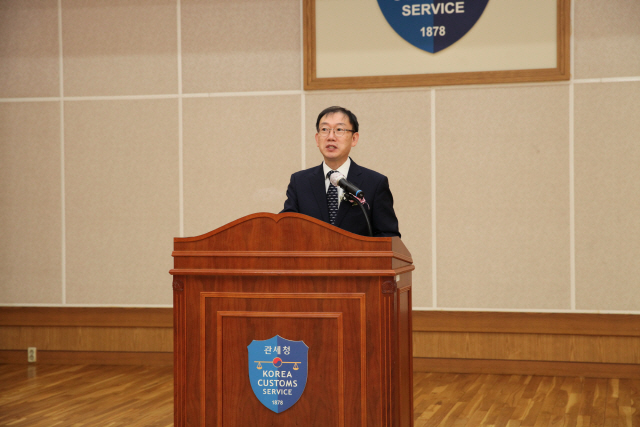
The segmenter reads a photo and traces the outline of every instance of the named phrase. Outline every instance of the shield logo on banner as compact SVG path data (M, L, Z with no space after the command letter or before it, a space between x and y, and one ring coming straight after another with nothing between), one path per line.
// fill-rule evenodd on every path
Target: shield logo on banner
M267 340L253 340L248 347L249 378L254 393L260 402L269 409L276 413L280 413L288 409L298 401L304 390L307 382L308 348L303 341L291 341L277 335Z
M483 13L489 0L402 0L378 0L379 7L387 21L397 34L416 47L431 53L435 53L447 48L459 40L472 29Z

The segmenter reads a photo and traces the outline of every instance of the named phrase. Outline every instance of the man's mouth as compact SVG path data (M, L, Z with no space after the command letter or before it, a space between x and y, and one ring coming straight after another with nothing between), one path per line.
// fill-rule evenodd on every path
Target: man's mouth
M330 144L326 146L326 149L330 150L334 150L337 149L337 146Z

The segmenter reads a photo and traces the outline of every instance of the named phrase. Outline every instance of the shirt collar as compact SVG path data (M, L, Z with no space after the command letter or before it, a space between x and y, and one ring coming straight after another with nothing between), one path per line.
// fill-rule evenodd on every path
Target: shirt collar
M336 170L340 173L346 178L348 176L349 168L350 170L351 161L350 157ZM323 160L323 172L326 180L327 173L332 170L331 168L327 166L325 162Z

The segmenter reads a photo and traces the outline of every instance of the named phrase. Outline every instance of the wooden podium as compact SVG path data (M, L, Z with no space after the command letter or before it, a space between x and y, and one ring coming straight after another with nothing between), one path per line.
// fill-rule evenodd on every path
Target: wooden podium
M259 213L244 217L201 236L174 239L173 293L174 297L174 418L176 427L260 427L264 426L347 427L413 427L411 311L411 272L414 268L411 255L399 238L372 238L355 235L305 215ZM268 340L276 335L295 341L304 341L308 349L308 374L305 388L298 402L282 413L275 413L258 400L249 381L248 345L254 340Z

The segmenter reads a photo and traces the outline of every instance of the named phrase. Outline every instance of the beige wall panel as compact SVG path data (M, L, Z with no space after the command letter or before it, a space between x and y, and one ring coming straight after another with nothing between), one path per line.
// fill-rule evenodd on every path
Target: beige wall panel
M574 0L575 16L574 26L575 48L575 65L574 78L596 78L609 77L640 76L640 1L626 1Z
M78 304L172 304L171 276L167 273L172 266L172 238L179 235L178 147L178 100L137 100L133 101L85 101L65 103L66 234L67 238L67 302Z
M414 333L413 338L414 357L451 358L486 359L540 361L558 361L604 363L619 363L640 364L640 348L637 337L586 336L568 335L520 334L446 333Z
M425 90L357 93L306 94L305 142L306 168L313 167L324 161L315 143L315 124L318 115L324 108L334 105L339 105L349 109L357 116L360 126L360 139L358 144L351 152L351 157L357 163L388 176L394 197L394 206L398 218L403 241L412 254L416 268L412 277L412 299L414 307L431 306L431 219L430 92Z
M258 97L229 97L184 99L184 202L185 236L199 235L215 229L243 216L258 212L278 213L283 207L290 174L295 171L300 163L300 119L300 96L262 96Z
M26 349L30 347L35 347L39 350L64 351L96 351L149 352L173 352L173 328L118 328L96 327L26 327L16 326L0 328L0 350L13 350Z
M36 97L59 96L59 54L58 31L58 12L56 0L22 0L18 1L0 1L0 98L17 97Z
M437 269L438 305L444 307L543 309L570 309L569 156L568 85L442 90L437 93L436 149Z
M183 88L184 93L195 93L278 90L298 90L302 87L301 48L301 2L297 0L268 0L223 1L181 0Z
M10 103L0 104L0 194L0 274L0 303L40 303L57 304L62 302L62 240L60 106L59 102L36 102L32 103Z
M578 309L629 310L640 310L640 236L640 120L640 82L575 85L575 151L576 305Z
M162 94L178 92L177 61L177 21L175 0L65 0L62 4L64 67L64 96Z

